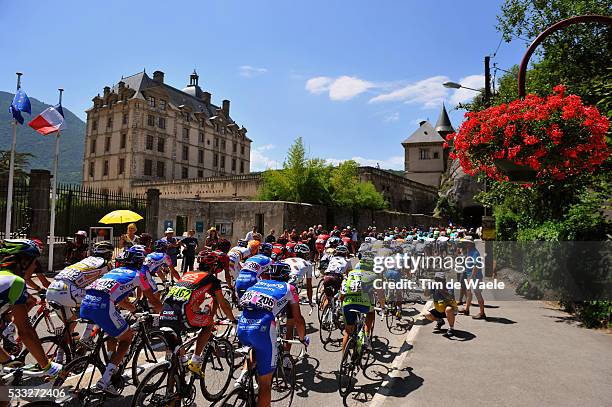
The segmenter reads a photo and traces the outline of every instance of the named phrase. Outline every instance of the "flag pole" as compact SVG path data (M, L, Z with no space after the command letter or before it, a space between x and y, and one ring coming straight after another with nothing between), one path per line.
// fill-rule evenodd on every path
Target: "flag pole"
M56 192L58 173L59 144L60 136L60 132L59 128L56 134L54 160L52 184L51 209L50 229L49 246L49 252L48 271L51 272L53 271L53 266L55 231L55 221L56 215L55 211L56 203ZM59 106L61 106L63 89L59 87Z
M9 171L8 184L8 188L6 210L5 238L9 239L11 237L12 217L13 184L14 182L14 167L16 144L17 122L15 118L13 118L12 123L13 134L12 135L12 146L11 150ZM22 74L21 72L17 72L17 81L16 94L20 89L20 82Z

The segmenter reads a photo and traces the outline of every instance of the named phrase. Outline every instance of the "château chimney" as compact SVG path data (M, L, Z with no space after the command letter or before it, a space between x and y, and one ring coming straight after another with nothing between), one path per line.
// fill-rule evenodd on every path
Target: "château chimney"
M228 100L223 100L222 104L222 108L223 112L226 117L229 117L230 111L230 101Z
M206 91L202 92L202 99L206 104L210 104L211 102L211 93Z
M160 83L164 83L164 72L158 70L153 73L153 80Z

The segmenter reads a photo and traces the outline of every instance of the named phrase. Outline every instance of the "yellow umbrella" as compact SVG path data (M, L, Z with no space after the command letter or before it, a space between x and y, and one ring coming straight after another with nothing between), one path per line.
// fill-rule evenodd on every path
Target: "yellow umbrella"
M143 217L136 213L132 211L128 210L116 210L109 213L102 218L99 222L105 224L120 224L130 222L136 222L143 219Z

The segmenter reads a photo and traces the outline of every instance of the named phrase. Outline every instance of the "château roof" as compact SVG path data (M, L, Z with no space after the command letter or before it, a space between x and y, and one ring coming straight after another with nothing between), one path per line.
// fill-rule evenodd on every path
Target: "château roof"
M442 143L445 141L442 137L433 127L429 121L422 121L418 129L410 135L407 139L402 142L402 145L410 144L423 143Z
M455 131L451 123L447 112L444 103L443 103L441 112L437 121L435 129L438 133L443 134L447 134L451 133Z

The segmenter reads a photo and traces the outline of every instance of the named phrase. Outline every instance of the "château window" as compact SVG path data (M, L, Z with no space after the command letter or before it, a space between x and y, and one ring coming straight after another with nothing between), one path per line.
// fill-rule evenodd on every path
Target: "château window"
M241 145L240 152L241 155L244 155L245 153L245 146L243 145Z
M426 160L430 159L430 150L421 148L420 150L419 148L419 159L422 160Z
M166 110L166 101L164 100L159 100L159 108L162 110Z
M187 127L183 128L182 133L183 139L188 140L189 138L189 128L185 128Z
M219 147L219 138L216 137L215 139L215 143L214 145L215 147Z
M202 143L204 142L205 138L204 134L205 133L201 132L199 134L199 142Z
M103 176L108 176L109 172L109 161L107 160L105 160L103 166Z
M92 139L90 143L90 154L95 154L96 150L96 139Z
M126 148L126 143L127 135L126 133L122 133L121 135L120 142L120 148L122 149Z
M203 178L203 170L198 170L197 175L198 173L198 178Z
M95 162L91 161L89 167L89 176L92 180L94 178L95 174Z
M154 108L155 106L155 98L151 96L147 97L148 104L149 106Z
M161 161L158 161L157 164L157 177L161 178L165 178L165 162Z
M226 142L225 140L221 140L221 148L224 152L226 149Z
M231 168L232 171L236 171L236 159L232 159L232 163Z
M199 164L203 164L204 162L204 150L198 150L198 162Z
M126 125L127 123L128 125L128 114L123 114L122 120L122 124Z
M92 130L97 130L98 125L98 121L97 120L93 120L92 123Z
M237 151L237 144L235 141L233 144L233 153L236 153Z
M105 152L109 152L110 150L111 139L110 137L106 137L105 141L105 145L104 150Z
M150 126L154 126L155 124L155 117L152 115L148 115L147 118L147 125Z
M221 157L220 166L221 168L225 169L225 156L222 155Z
M158 140L158 147L157 145L158 152L164 153L165 149L165 139L164 139L160 137Z
M113 121L112 117L109 117L107 120L107 128L111 128L112 130L113 125Z
M166 127L166 122L165 118L159 117L158 122L158 127L162 129L165 129Z
M241 161L240 164L240 173L244 173L244 161Z
M182 159L184 160L188 160L189 158L189 150L188 146L183 146L182 151Z
M144 162L144 175L147 176L152 176L152 160L148 159L145 159Z
M146 146L145 146L147 150L153 150L154 139L152 135L147 135L146 138Z
M125 168L125 160L124 158L120 158L119 161L119 166L118 173L121 174L119 175L124 174Z
M215 167L215 169L218 165L218 155L216 152L213 156L213 167Z
M433 155L433 159L438 159L439 157L439 152L434 152Z
M188 177L188 167L182 167L182 177L183 179L187 179Z

